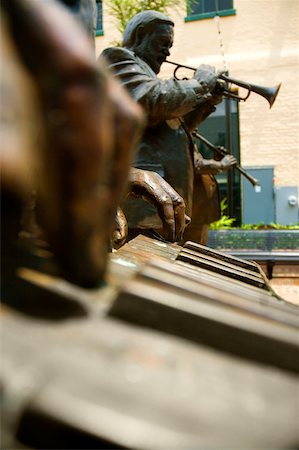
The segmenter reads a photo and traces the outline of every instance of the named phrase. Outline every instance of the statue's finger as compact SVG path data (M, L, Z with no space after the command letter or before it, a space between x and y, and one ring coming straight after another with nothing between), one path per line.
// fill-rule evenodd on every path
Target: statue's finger
M185 213L185 205L180 198L179 201L175 202L174 203L175 226L175 231L177 240L180 240L186 226Z
M160 208L158 208L158 212L162 210L162 211L163 212L159 213L161 220L162 218L163 225L163 229L166 236L166 239L174 243L176 234L175 230L176 226L175 219L175 215L172 200L168 195L169 194L164 193L162 197L160 197L161 202L160 203Z

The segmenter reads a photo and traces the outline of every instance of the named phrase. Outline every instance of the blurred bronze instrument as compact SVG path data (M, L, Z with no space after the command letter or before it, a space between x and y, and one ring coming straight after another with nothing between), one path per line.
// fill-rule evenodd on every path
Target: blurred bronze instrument
M197 132L195 131L191 133L194 137L198 139L205 144L208 148L222 156L224 156L230 154L230 153L225 147L221 146L216 146L209 141ZM238 164L233 165L235 166L231 166L240 172L253 186L259 186L260 184L258 180L253 177L247 172Z
M276 86L272 87L267 87L256 85L246 82L229 77L227 75L221 74L218 78L226 83L217 84L219 85L215 87L222 90L219 93L226 97L234 99L240 101L246 101L250 95L251 91L263 97L268 101L271 108L275 101L279 91L281 83ZM247 94L242 98L226 86L230 83L248 90ZM194 71L194 72L198 69L189 66L166 60L165 62L177 66L174 70L174 76L178 81L177 71L182 68ZM186 77L181 79L187 79Z

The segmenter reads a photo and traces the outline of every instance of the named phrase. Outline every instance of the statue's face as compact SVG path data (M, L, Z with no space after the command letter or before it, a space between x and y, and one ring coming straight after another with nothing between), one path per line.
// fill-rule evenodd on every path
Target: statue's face
M152 30L143 37L142 41L135 50L136 54L148 63L149 65L156 74L160 71L160 68L162 64L170 54L169 51L172 46L173 42L173 26L169 24L159 23L154 26Z

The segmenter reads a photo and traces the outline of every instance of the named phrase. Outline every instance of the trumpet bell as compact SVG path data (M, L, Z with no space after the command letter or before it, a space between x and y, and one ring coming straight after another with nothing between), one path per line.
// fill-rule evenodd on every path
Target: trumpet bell
M257 94L262 96L269 102L270 108L271 108L275 101L281 86L281 82L279 85L272 87L267 87L252 85L253 84L250 85L251 89L251 91L256 93Z
M279 91L281 84L273 87L266 87L258 85L254 85L254 84L231 78L226 75L222 74L219 78L227 82L238 86L243 88L247 90L247 95L244 97L240 97L233 93L230 95L231 91L226 89L227 95L245 102L249 96L251 92L253 92L263 97L268 101L271 108L275 101Z

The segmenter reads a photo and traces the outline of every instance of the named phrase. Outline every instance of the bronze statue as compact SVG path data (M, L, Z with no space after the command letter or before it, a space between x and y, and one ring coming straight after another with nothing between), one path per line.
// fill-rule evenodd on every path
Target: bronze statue
M181 236L186 224L190 221L189 217L185 215L185 206L183 198L164 180L157 173L141 170L133 167L129 174L129 190L128 195L131 197L141 197L147 202L151 204L155 207L162 222L166 237L171 241L178 240ZM72 13L75 17L84 27L88 34L92 40L94 46L95 27L97 10L95 0L60 0ZM128 230L126 217L119 207L115 219L115 228L112 234L111 245L115 250L126 242Z
M80 29L66 10L55 1L41 2L37 0L6 0L1 5L16 60L15 66L7 65L14 72L19 70L28 73L28 84L33 93L27 95L33 99L36 120L31 119L29 106L22 109L24 117L22 122L17 99L21 84L11 84L13 78L8 75L5 80L7 84L4 89L6 102L3 106L7 112L3 127L8 136L3 145L4 154L10 156L2 161L3 173L7 174L1 180L3 185L2 196L20 198L21 189L15 190L25 180L29 193L33 187L37 190L37 204L38 222L45 230L50 247L62 270L62 275L74 282L86 286L96 285L104 276L116 208L125 194L134 149L141 129L142 115L140 108L131 100L119 83L107 76L106 69L96 64L93 50L86 33ZM17 228L12 234L12 226L4 226L5 232L2 237L5 244L16 239ZM3 207L12 208L13 221L17 224L19 211L13 208L13 203L9 200L4 202ZM18 132L18 121L22 123L29 125L14 143L12 137ZM26 169L18 170L24 160Z
M185 203L182 197L156 172L131 167L129 174L129 182L127 198L139 198L154 206L162 222L165 236L167 240L174 242L182 239L183 234L186 227L190 222L190 218L185 213ZM111 240L111 244L114 249L120 248L126 241L128 237L128 226L126 217L122 209L118 207L115 220L115 225Z
M173 22L166 16L155 11L144 11L133 17L129 22L125 30L123 40L123 47L112 47L104 50L101 56L107 60L111 69L136 101L141 105L146 113L148 122L134 163L134 167L156 172L162 176L184 199L186 206L186 213L190 216L192 209L193 185L194 172L193 145L190 133L195 128L210 114L215 110L215 105L221 101L222 97L213 93L219 74L210 66L203 65L195 72L193 80L177 80L173 78L163 81L157 77L162 63L166 60L173 41ZM130 236L134 236L141 232L145 233L153 228L165 237L165 232L162 228L161 221L154 208L140 199L125 201L124 210L128 220Z
M185 230L183 238L183 242L189 241L193 241L206 246L208 242L208 231L210 223L220 219L220 202L217 182L214 175L218 174L229 169L237 163L236 158L230 154L223 157L218 161L216 154L214 159L204 159L198 151L194 153L195 159L195 163L194 168L195 172L193 194L192 221L190 225Z
M145 200L149 204L154 206L163 224L163 233L166 239L172 242L181 241L185 228L190 222L190 217L185 214L186 207L184 200L165 180L157 173L153 171L140 169L132 167L129 176L130 188L129 193L129 197L139 198ZM130 237L134 237L132 231Z
M16 63L6 63L7 75L3 89L6 93L2 106L3 115L8 114L11 119L10 127L6 126L5 116L1 131L8 137L2 143L2 197L11 199L2 203L4 209L10 205L15 205L11 198L18 198L17 205L23 205L23 215L19 206L11 211L13 220L8 220L8 215L3 213L2 236L4 244L15 241L18 235L27 236L26 245L49 245L62 269L62 274L73 282L86 286L92 286L103 279L112 234L114 247L118 247L126 240L126 219L117 206L127 193L127 182L130 182L129 194L145 198L155 206L163 220L167 236L172 239L183 231L186 219L184 201L158 174L133 168L130 172L132 156L141 133L142 112L129 97L119 83L107 76L106 68L97 66L92 48L85 32L79 29L64 8L53 1L42 4L36 0L14 1L2 3L3 19L8 26L7 39L12 40ZM6 53L7 60L12 59L13 49ZM22 80L22 74L27 73L26 82ZM10 246L5 255L12 255Z

